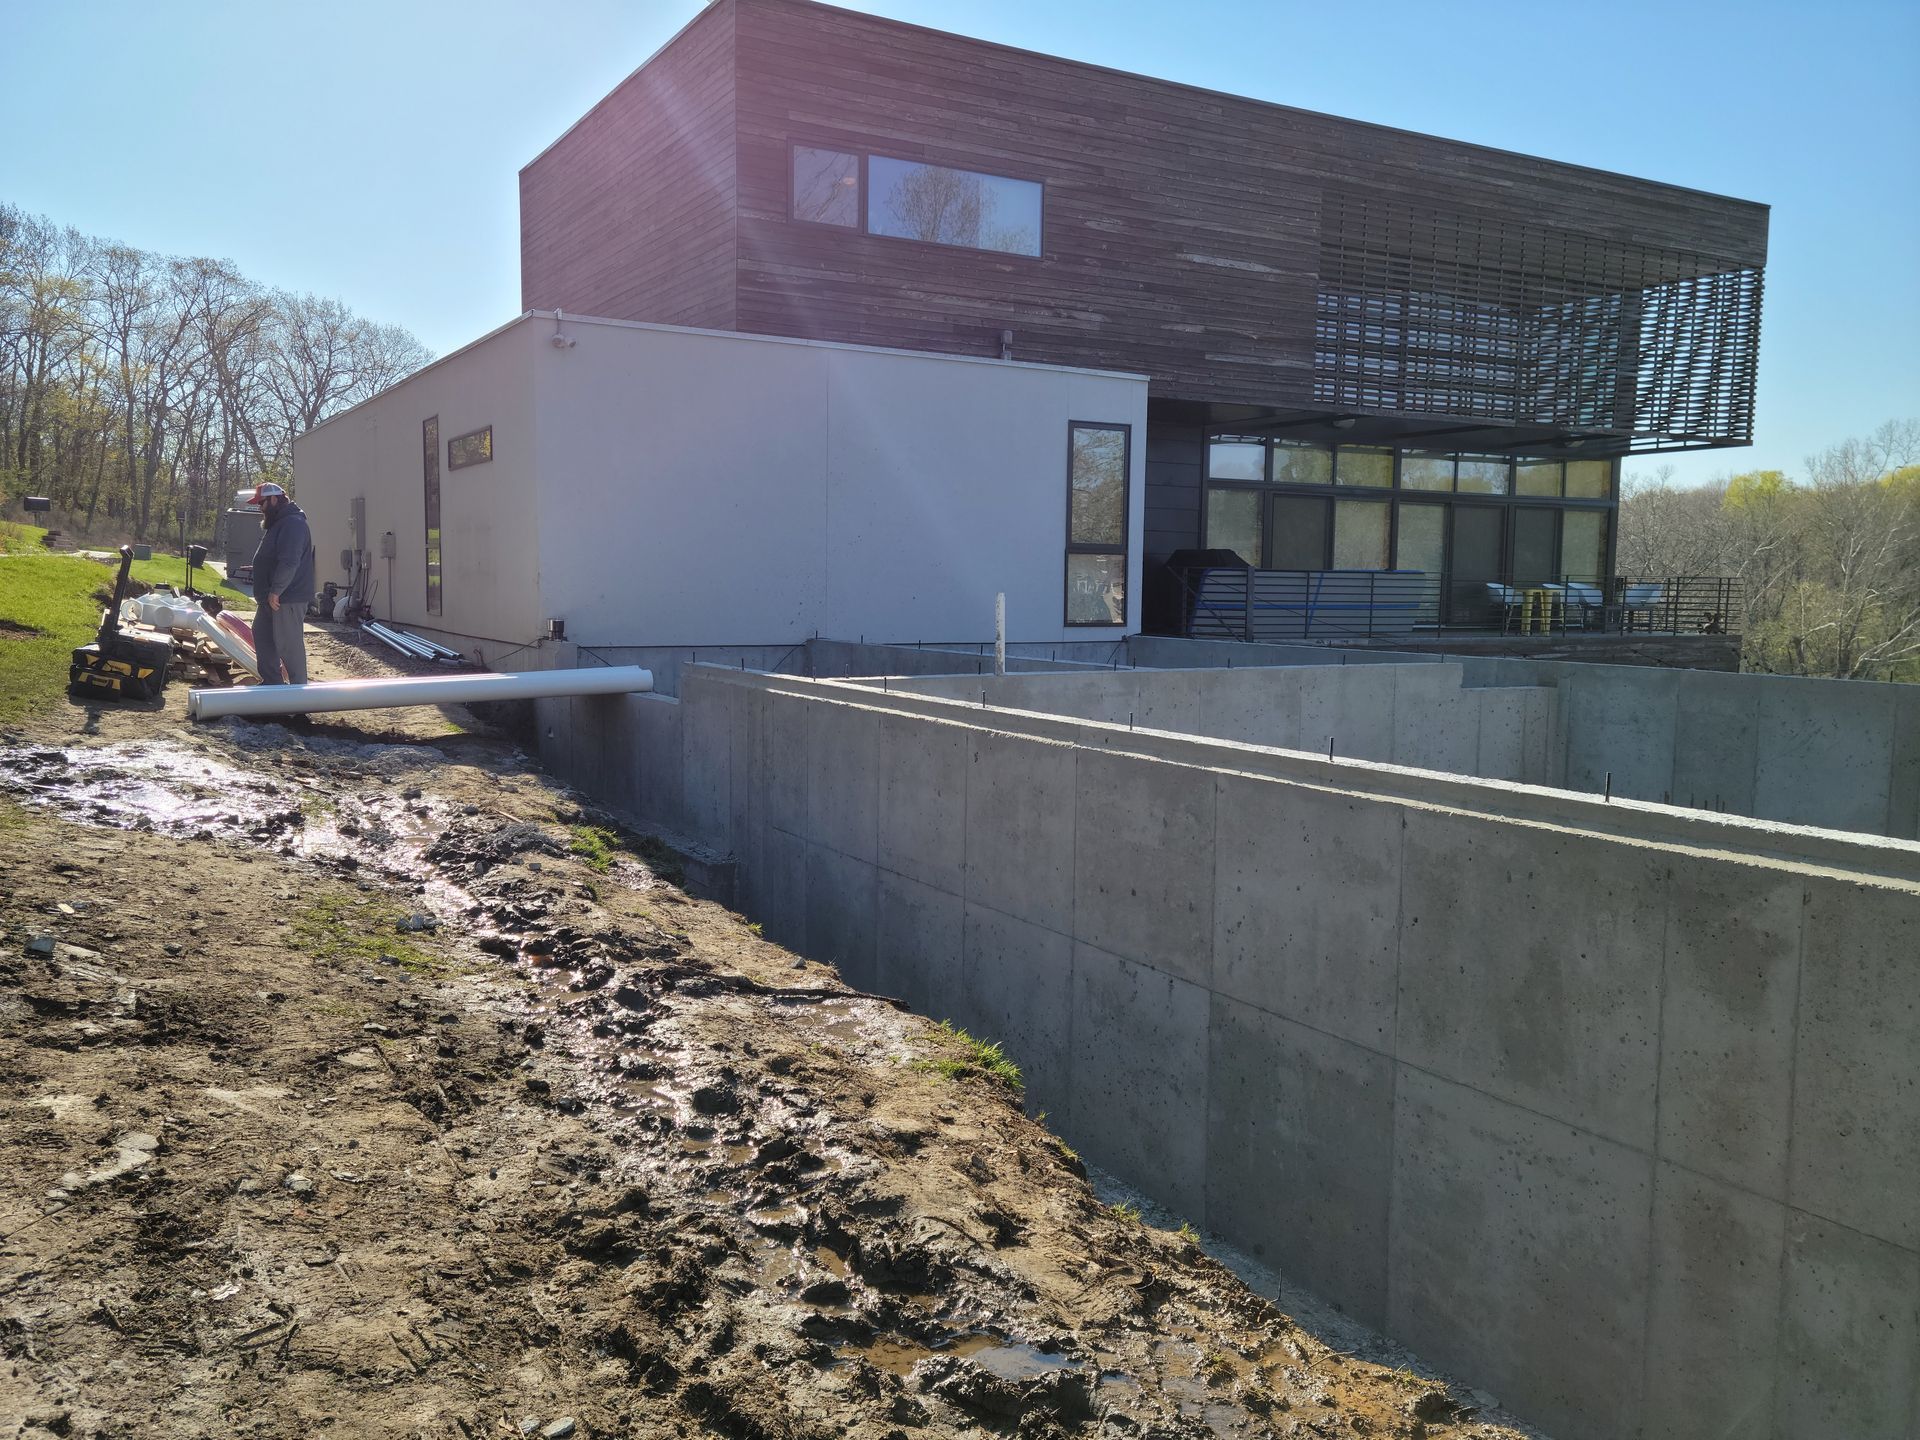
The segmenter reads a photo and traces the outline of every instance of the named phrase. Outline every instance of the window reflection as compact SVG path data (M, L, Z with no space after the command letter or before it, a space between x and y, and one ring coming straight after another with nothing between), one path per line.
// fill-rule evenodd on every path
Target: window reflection
M1457 466L1457 490L1463 493L1507 494L1509 485L1509 469L1506 460L1500 459L1460 456Z
M851 227L859 224L859 160L856 154L819 148L795 147L792 154L792 218L803 221Z
M1604 499L1609 495L1611 475L1611 462L1603 460L1568 461L1566 468L1566 494L1573 498Z
M1070 542L1077 544L1121 546L1125 538L1127 487L1126 464L1126 433L1120 430L1077 426L1072 432Z
M1260 569L1264 562L1261 529L1261 493L1256 491L1225 489L1210 489L1207 496L1206 543L1208 548L1233 550L1245 563Z
M1227 480L1260 481L1265 479L1265 446L1262 442L1230 439L1211 441L1208 451L1208 478Z
M429 614L440 614L442 610L441 483L438 418L434 415L422 423L424 512L425 532L426 609Z
M1069 625L1125 625L1127 618L1127 563L1130 426L1075 423L1069 427L1069 504L1066 564L1065 622Z
M1558 497L1561 493L1561 462L1522 460L1516 465L1516 490L1518 494L1528 496L1547 496Z
M1072 625L1124 625L1126 621L1126 556L1119 555L1070 554L1067 558L1067 624Z
M1390 488L1393 482L1393 451L1386 449L1342 448L1337 453L1337 482L1343 486L1360 486L1376 488Z
M1452 456L1407 454L1401 459L1401 486L1403 490L1448 491L1452 489L1454 463Z
M1333 478L1333 455L1329 449L1282 441L1275 443L1273 454L1273 478L1276 482L1300 484L1330 484Z
M1389 508L1385 501L1359 500L1339 500L1335 503L1332 569L1384 570L1388 568Z
M874 155L868 158L867 226L869 233L1033 256L1040 255L1042 187L1036 183Z

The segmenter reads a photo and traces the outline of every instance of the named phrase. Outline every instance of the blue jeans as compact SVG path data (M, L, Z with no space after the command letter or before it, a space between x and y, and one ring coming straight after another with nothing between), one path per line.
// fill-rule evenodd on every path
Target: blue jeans
M284 665L288 684L307 684L307 669L303 630L304 602L283 601L276 611L262 603L256 611L253 623L254 640L261 681L266 684L281 684L281 669Z

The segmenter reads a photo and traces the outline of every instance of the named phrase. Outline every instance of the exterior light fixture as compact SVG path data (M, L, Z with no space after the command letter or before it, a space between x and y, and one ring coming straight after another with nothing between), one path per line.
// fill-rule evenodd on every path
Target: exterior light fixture
M1350 416L1343 416L1332 419L1331 428L1340 431L1352 430L1356 423L1356 417Z

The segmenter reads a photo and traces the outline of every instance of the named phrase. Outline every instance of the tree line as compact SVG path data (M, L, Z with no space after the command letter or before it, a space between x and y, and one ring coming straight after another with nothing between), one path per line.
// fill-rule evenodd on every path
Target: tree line
M1617 567L1622 575L1732 575L1742 579L1744 592L1743 669L1765 672L1842 678L1920 681L1920 419L1886 423L1868 437L1849 439L1809 458L1799 476L1773 470L1746 472L1687 489L1670 485L1671 467L1628 477L1622 490Z
M50 496L57 525L141 540L210 535L215 517L237 491L262 481L290 479L292 439L330 415L376 394L426 363L432 354L404 329L360 318L338 301L264 288L221 259L166 257L86 235L0 202L0 511L11 512L25 494Z

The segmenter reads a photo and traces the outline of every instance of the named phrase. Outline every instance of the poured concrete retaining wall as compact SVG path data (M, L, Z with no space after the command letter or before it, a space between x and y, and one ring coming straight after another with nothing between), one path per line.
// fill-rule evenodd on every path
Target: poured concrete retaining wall
M1466 661L1470 682L1551 684L1559 690L1564 752L1560 782L1574 789L1599 790L1610 771L1615 794L1714 808L1741 815L1907 838L1920 838L1920 685L1517 660Z
M1028 1073L1031 1097L1088 1156L1487 1388L1564 1440L1723 1436L1913 1437L1920 1356L1920 848L1532 789L1007 712L848 685L690 669L681 700L580 701L553 715L574 776L737 855L743 906L779 941L842 966L847 976L1003 1041Z
M1469 686L1552 686L1558 691L1558 744L1550 783L1598 793L1611 781L1613 794L1765 819L1920 839L1920 685L1502 658L1458 659ZM1425 658L1409 653L1341 651L1315 646L1255 645L1137 636L1127 640L1129 658L1138 665L1171 668L1326 665L1341 661L1409 664Z
M1113 669L1065 674L907 678L886 681L887 689L1034 711L1170 732L1377 761L1460 774L1541 784L1553 782L1560 750L1555 733L1555 691L1549 687L1462 688L1463 670L1458 664L1344 665L1337 663L1278 668L1182 670Z

